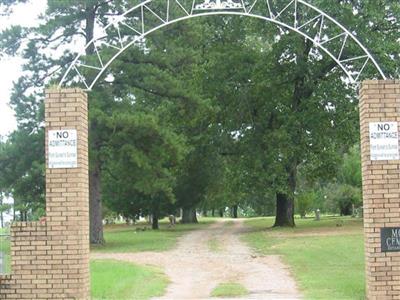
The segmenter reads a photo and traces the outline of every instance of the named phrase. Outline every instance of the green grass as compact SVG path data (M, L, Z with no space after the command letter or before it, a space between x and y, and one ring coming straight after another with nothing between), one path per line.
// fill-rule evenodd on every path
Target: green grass
M165 275L155 268L140 266L125 262L120 262L112 260L95 260L90 263L91 279L91 293L92 299L123 300L128 300L149 299L153 297L160 296L164 294L168 281Z
M178 238L189 231L195 230L200 228L204 228L211 223L215 221L210 218L201 218L198 224L177 224L173 227L170 228L164 219L160 224L160 230L151 230L151 225L145 224L131 225L129 226L120 224L120 225L105 226L104 236L107 243L103 246L95 246L91 248L92 251L101 252L116 252L123 253L130 252L153 251L166 251L172 249L176 244ZM137 230L146 227L145 231Z
M216 239L218 238L212 238L210 239L209 239L207 243L208 245L209 250L213 252L220 252L222 250L221 247L221 246L218 240Z
M9 234L9 228L0 228L0 234Z
M297 227L288 229L268 228L272 223L270 218L248 220L247 224L253 229L242 237L261 254L275 254L282 255L284 260L290 267L306 299L364 299L365 292L364 273L364 256L362 226L361 220L348 218L327 218L318 222L311 219L297 220ZM332 235L332 232L338 232L338 235Z
M313 218L304 218L306 219L296 218L295 221L296 227L292 228L272 228L276 217L251 218L246 222L254 229L273 231L281 233L292 233L297 234L306 233L310 231L310 229L315 230L333 230L331 229L340 230L353 230L361 232L362 230L362 220L358 218L345 217L331 216L323 216L320 221L317 221Z
M238 283L230 282L228 283L222 283L217 286L211 293L212 298L213 297L239 297L244 296L248 294L248 290L242 285Z
M5 256L4 258L5 260L5 269L3 273L8 274L11 272L11 268L10 249L10 242L9 237L1 236L0 237L0 252L1 252L6 255ZM0 235L5 234L9 234L9 229L7 228L0 228Z

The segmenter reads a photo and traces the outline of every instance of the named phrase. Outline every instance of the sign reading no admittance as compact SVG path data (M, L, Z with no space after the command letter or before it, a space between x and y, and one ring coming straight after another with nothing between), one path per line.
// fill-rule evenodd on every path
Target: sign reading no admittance
M399 160L399 150L398 131L398 127L397 122L369 122L370 144L370 148L371 160Z
M77 130L49 130L48 135L48 162L49 168L77 168Z

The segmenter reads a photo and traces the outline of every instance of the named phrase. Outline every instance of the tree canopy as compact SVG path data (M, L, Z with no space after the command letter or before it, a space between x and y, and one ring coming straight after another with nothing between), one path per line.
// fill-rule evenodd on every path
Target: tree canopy
M154 220L183 208L183 221L196 221L196 209L215 210L238 206L262 214L276 208L276 226L294 226L295 197L321 199L307 191L330 183L343 184L343 192L338 197L351 198L351 203L360 203L353 188L360 190L359 172L355 165L353 145L357 144L359 133L357 87L350 84L333 60L323 55L313 43L301 36L260 20L228 16L216 16L183 21L153 33L139 44L128 49L115 60L90 94L89 106L90 128L90 180L91 242L102 243L102 203L110 210L129 218L152 214ZM16 204L16 209L34 216L44 210L44 166L43 88L58 81L62 75L61 70L72 61L76 53L75 43L89 42L96 33L96 26L107 23L132 5L131 1L88 0L84 1L48 1L48 7L37 26L29 28L14 25L0 33L1 55L17 55L25 58L24 73L15 84L10 102L16 113L19 128L0 144L0 191L11 192ZM400 60L398 51L400 3L391 0L341 1L316 0L312 2L345 25L369 48L389 77L398 77ZM10 13L13 6L27 1L0 0L4 13ZM85 59L89 61L98 54L88 46ZM352 47L344 49L343 56L352 55ZM368 69L365 76L375 77L374 70ZM319 34L315 28L310 27L310 35Z

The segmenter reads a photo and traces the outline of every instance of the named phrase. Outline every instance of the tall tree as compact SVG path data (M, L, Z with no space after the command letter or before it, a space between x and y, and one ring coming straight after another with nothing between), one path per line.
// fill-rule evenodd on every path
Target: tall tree
M107 112L105 119L112 115L113 104L122 98L131 97L132 101L145 102L147 110L162 109L164 117L173 123L176 134L185 136L192 147L188 152L186 169L186 183L196 185L196 172L203 180L199 200L207 198L207 168L221 159L206 161L216 153L228 153L240 158L229 163L245 162L237 169L246 183L266 192L258 193L264 195L273 189L276 194L277 226L294 226L293 202L296 189L298 167L302 166L312 174L332 170L338 150L354 144L357 136L357 106L356 91L342 79L343 74L330 59L321 60L321 56L312 43L281 28L273 28L260 21L251 22L243 18L217 17L198 22L183 22L148 37L140 47L133 48L117 60L109 73L116 79L112 82L100 81L90 101L91 159L90 183L91 193L91 241L103 243L101 219L101 181L109 130L102 119L103 111ZM119 14L130 5L130 1L89 0L85 1L50 1L42 24L34 28L12 27L1 34L1 46L5 54L21 54L27 61L25 74L16 84L11 102L16 111L20 131L40 139L43 117L43 96L40 88L53 74L58 75L61 67L72 60L74 53L68 49L60 56L48 51L54 47L67 46L73 41L80 40L86 42L93 37L96 23L108 23L110 15ZM383 64L386 73L393 76L399 69L398 49L400 4L396 1L379 1L379 6L375 0L334 2L325 0L315 0L314 4L321 7L348 27L356 30L360 39L371 49L376 49L375 54ZM25 172L42 176L32 164L25 164ZM196 166L196 156L202 159L205 167L203 174ZM4 0L0 2L8 7L24 0ZM88 46L85 59L90 60L94 49ZM355 49L345 49L344 57ZM285 5L285 1L276 1L277 6ZM14 178L23 176L21 171Z
M96 23L106 24L110 15L120 14L128 1L115 1L97 0L77 1L48 1L46 13L42 15L39 25L29 28L24 28L18 25L4 30L1 34L1 46L3 54L12 55L21 55L26 61L24 68L25 72L15 84L10 102L16 113L18 124L18 130L29 130L33 136L36 132L31 129L38 126L42 132L43 116L43 87L58 75L65 65L69 64L76 54L68 47L72 41L82 40L87 43L93 38ZM92 138L91 143L90 192L90 238L92 243L104 243L102 227L100 175L101 161L97 160L98 141ZM20 0L3 0L1 3L6 12L10 13L14 5L29 2ZM96 129L95 123L92 118L89 125L93 133ZM93 47L88 47L85 54L90 55L94 53ZM60 56L60 49L66 49Z
M109 207L119 207L121 213L125 215L137 216L152 213L153 229L158 229L158 219L167 213L168 206L175 200L173 190L176 180L175 171L183 157L185 150L183 138L173 132L167 124L162 125L162 121L156 112L145 111L128 99L121 103L120 110L116 110L106 124L111 130L111 134L107 148L107 158L104 168L104 173L108 198ZM123 211L127 209L132 211Z

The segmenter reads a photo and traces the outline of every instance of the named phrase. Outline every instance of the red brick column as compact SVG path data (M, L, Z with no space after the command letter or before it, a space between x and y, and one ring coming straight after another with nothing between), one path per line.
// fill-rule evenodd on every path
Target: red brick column
M400 160L371 160L370 149L369 122L400 122L400 81L389 80L383 81L364 81L360 93L360 111L362 167L363 189L365 246L366 265L367 299L400 299L400 252L382 252L381 245L381 228L388 227L400 227Z
M89 274L89 210L88 157L88 130L87 99L86 94L79 89L46 90L45 110L46 132L46 219L39 222L17 222L12 225L11 232L11 252L12 274L5 276L0 276L0 299L90 299ZM48 162L48 150L49 130L66 130L69 129L77 130L77 167L71 168L50 168Z
M88 128L87 95L80 89L46 90L45 114L46 126L46 163L48 159L48 130L56 130L75 129L77 133L77 168L50 168L46 165L46 217L48 240L47 244L50 248L52 260L48 261L49 271L52 275L51 283L53 291L57 291L57 295L62 298L89 299L89 194L88 171Z

